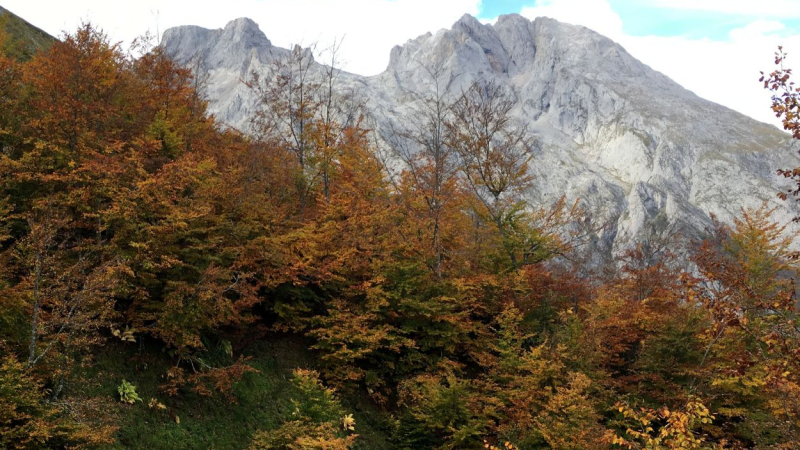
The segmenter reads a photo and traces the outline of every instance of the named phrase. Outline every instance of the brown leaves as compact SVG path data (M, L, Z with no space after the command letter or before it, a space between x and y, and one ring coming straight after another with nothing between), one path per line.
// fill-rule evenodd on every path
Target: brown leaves
M800 87L796 86L794 81L791 81L793 70L783 67L787 54L780 45L774 59L775 65L779 67L768 74L761 72L761 79L765 88L773 92L772 101L772 109L776 117L780 119L784 129L790 133L794 139L800 139ZM800 196L800 176L797 168L793 169L781 169L777 173L795 181L796 187L788 192L793 196ZM781 198L786 200L786 194L781 193Z
M706 424L711 424L715 417L711 414L706 406L696 399L690 399L680 410L672 411L668 407L663 407L657 410L648 408L634 408L624 403L616 403L615 408L628 420L629 426L623 436L615 435L610 441L614 445L630 449L670 450L677 448L697 450L721 450L725 448L724 442L720 444L711 443L701 431Z
M800 333L797 327L796 294L794 281L798 268L790 247L795 235L771 220L771 210L764 206L756 211L744 211L741 219L736 220L734 229L718 224L716 235L701 245L695 259L702 275L701 282L695 287L712 321L707 332L707 349L701 363L703 370L710 373L712 385L723 394L733 392L740 399L764 395L774 400L767 402L772 413L785 418L783 433L793 439L797 438L800 427L800 410L795 402L787 400L798 388L796 356L800 350Z
M492 82L476 83L470 86L454 104L452 108L454 119L448 124L450 145L460 155L462 167L470 187L493 220L497 220L504 210L519 201L519 197L532 181L528 171L528 164L532 156L531 152L532 142L525 127L512 123L511 111L515 104L502 87Z
M259 371L246 363L249 358L241 357L228 366L216 367L209 366L200 358L193 357L189 359L190 369L175 367L169 369L166 375L167 380L161 388L169 395L173 396L178 394L183 389L190 389L200 395L209 396L216 394L222 394L231 402L236 402L233 392L233 388L247 373L255 373Z

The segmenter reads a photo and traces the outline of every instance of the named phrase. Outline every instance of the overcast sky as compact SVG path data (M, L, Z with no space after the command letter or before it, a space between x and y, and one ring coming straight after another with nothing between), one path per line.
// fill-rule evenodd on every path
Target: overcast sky
M255 20L273 44L285 47L297 43L329 43L335 38L344 38L342 53L346 70L363 75L379 74L387 65L391 48L423 33L449 27L464 13L472 14L485 22L492 22L499 14L518 13L529 18L548 16L565 22L587 26L619 42L634 56L701 96L766 122L778 124L769 108L769 94L758 84L759 70L772 70L772 55L778 45L783 45L790 55L787 64L800 69L800 0L425 0L163 0L0 0L0 5L55 36L75 29L81 21L89 21L103 28L113 40L127 43L145 31L162 32L169 27L189 24L221 29L229 20L244 16Z

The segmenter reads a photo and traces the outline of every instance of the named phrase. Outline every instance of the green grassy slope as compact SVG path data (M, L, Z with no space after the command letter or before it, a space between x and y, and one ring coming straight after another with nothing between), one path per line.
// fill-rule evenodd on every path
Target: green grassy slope
M27 60L39 50L49 48L56 39L42 30L34 26L0 6L0 25L10 38L6 43L4 50L9 54L21 60Z
M245 449L249 444L252 436L256 431L276 428L292 416L294 407L291 401L291 373L294 368L314 368L314 357L299 340L283 338L260 341L245 350L244 354L252 358L249 363L260 372L249 374L235 387L235 404L222 397L205 397L191 393L184 393L177 397L167 397L158 387L165 381L163 377L169 366L169 359L156 348L139 347L134 344L112 342L99 352L86 374L86 384L72 387L86 396L114 398L114 421L120 428L116 435L117 441L110 449L174 450L205 449ZM354 398L342 398L345 407L354 413L360 449L389 449L386 433L380 429L387 427L388 419L364 399ZM123 379L133 384L143 401L128 405L116 401L119 397L116 389ZM150 398L155 398L166 406L166 410L148 408ZM220 362L228 356L219 354Z

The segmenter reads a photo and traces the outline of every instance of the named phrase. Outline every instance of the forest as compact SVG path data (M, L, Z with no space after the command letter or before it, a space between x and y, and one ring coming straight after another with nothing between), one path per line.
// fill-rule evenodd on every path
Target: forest
M243 80L260 98L249 134L226 127L208 113L202 79L146 38L126 50L88 23L33 55L16 50L8 36L0 36L0 319L0 449L171 448L318 450L373 449L795 449L800 447L800 327L795 279L800 265L788 225L774 221L769 207L743 211L733 224L716 222L697 240L658 235L599 266L588 244L598 227L579 204L561 198L546 206L526 203L533 142L526 129L508 118L514 103L501 86L479 81L456 95L437 90L421 100L417 120L378 140L356 97L338 94L335 67L318 77L301 50L276 63L273 71ZM775 70L761 79L774 96L773 110L796 140L800 138L800 97L779 48ZM800 190L800 168L777 168L797 189L774 194L792 202Z

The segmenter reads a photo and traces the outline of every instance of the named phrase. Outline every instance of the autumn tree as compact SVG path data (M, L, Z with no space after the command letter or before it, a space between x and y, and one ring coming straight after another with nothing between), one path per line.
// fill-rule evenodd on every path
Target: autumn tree
M305 207L320 183L325 198L330 199L331 170L338 154L337 144L345 127L357 126L360 105L354 94L340 87L338 79L341 73L337 54L340 43L334 42L328 50L331 63L325 67L314 62L313 52L316 46L305 49L297 45L284 56L275 59L266 74L252 73L245 84L256 94L256 109L251 120L252 130L260 140L267 142L272 146L292 154L296 163L295 180L301 210Z
M713 234L699 248L694 259L702 275L700 281L693 289L709 313L711 322L705 334L706 346L698 372L705 375L711 384L710 392L720 391L728 394L721 403L722 411L733 417L742 416L754 421L747 426L760 427L780 427L782 436L789 442L798 438L798 402L797 356L800 352L800 334L796 326L797 308L795 281L797 265L790 247L797 233L789 233L785 226L771 221L772 210L763 206L759 209L745 211L732 227L717 223ZM775 418L760 425L753 418L756 410L767 410Z
M774 56L776 68L768 74L761 72L760 82L763 82L763 87L773 93L772 100L772 109L776 117L781 121L783 128L791 134L794 139L800 139L800 89L792 79L792 69L784 66L787 54L780 45ZM790 195L795 197L800 195L800 168L778 169L778 174L793 181L796 186L787 192L778 193L780 197L785 200Z
M91 429L85 424L75 420L59 408L57 404L46 401L47 391L44 385L26 365L18 361L12 355L5 355L0 362L0 446L5 449L15 450L54 449L69 447L84 448L91 448L112 443L114 439L110 436L116 429L110 426Z
M102 33L85 24L73 35L68 35L46 52L38 54L20 69L17 83L24 88L11 105L19 121L12 129L17 139L12 148L0 155L0 164L3 168L0 197L7 199L9 207L6 223L10 232L2 256L5 278L9 284L4 290L4 306L13 311L22 307L28 316L29 330L25 345L28 365L50 375L55 385L51 395L58 398L73 364L88 348L97 343L116 317L114 300L126 268L120 257L108 255L105 249L107 223L103 214L122 181L115 172L121 166L110 163L121 150L116 132L118 105L124 80L124 60L116 47L107 44Z
M13 112L15 109L15 102L19 99L21 88L20 80L21 76L21 68L19 63L5 52L0 50L0 86L0 154L8 151L8 147L13 145L14 141L19 138L14 131L19 125L18 118ZM2 22L7 16L0 19L0 49L4 48L9 39Z
M666 450L678 448L697 450L721 450L725 448L724 444L715 444L702 430L707 424L711 424L715 418L704 404L695 399L691 399L679 409L674 410L664 407L658 410L643 408L634 408L626 404L618 403L616 407L629 425L622 436L614 436L611 441L615 448L658 450Z
M360 138L343 148L338 173L347 177L336 180L330 203L324 209L319 222L314 228L322 241L314 247L317 251L326 249L326 264L319 266L331 271L322 282L332 297L325 307L326 313L312 319L313 327L311 334L317 341L314 347L320 351L325 375L339 388L365 385L376 400L384 403L395 388L395 383L405 375L424 369L445 355L458 351L472 325L463 319L469 303L457 301L455 284L439 282L416 250L416 242L409 242L396 229L407 219L405 206L394 198L379 162L371 152L364 130L354 131Z
M91 347L125 325L134 339L157 338L177 357L176 371L188 369L190 373L172 373L171 387L180 379L192 384L224 387L247 370L236 360L230 367L210 367L197 356L208 349L202 341L203 334L214 333L223 325L250 323L250 308L261 299L255 294L264 277L257 273L258 254L252 241L265 235L263 224L276 219L272 213L261 196L223 188L234 185L263 193L263 186L252 170L244 170L250 145L235 132L222 132L206 113L191 72L171 60L160 47L150 48L136 60L130 60L99 31L87 24L23 66L19 83L26 88L12 106L21 120L14 130L18 139L13 150L0 155L2 171L3 229L8 230L2 255L3 302L9 311L26 311L30 325L25 344L27 362L54 375L53 395L58 396L72 364L91 354Z
M317 142L316 146L321 149L320 171L322 176L323 194L326 199L330 201L332 178L336 163L340 155L339 147L344 139L346 130L361 129L363 101L351 88L343 86L339 80L342 70L339 58L340 50L343 40L334 40L332 44L322 53L328 56L326 64L322 66L319 100L320 107L317 116L318 125Z
M523 315L515 307L507 306L495 319L496 338L492 348L495 358L487 369L485 378L481 380L483 392L489 392L499 417L495 431L501 440L507 440L523 448L545 445L559 449L602 448L601 441L604 433L590 395L593 382L588 376L570 367L568 349L564 344L551 340L531 346L533 335L526 332Z
M405 164L399 188L407 205L410 215L421 214L424 219L423 227L424 233L415 233L410 229L407 234L422 239L421 248L432 250L430 266L437 277L442 278L445 259L452 259L453 236L447 226L461 211L463 201L459 179L458 159L448 136L451 119L452 85L455 77L445 72L443 65L423 66L432 84L431 92L422 94L415 101L416 109L406 124L401 124L391 130L388 137L393 154Z
M475 386L463 377L460 365L452 361L444 360L429 372L403 381L400 386L400 404L406 407L397 431L396 437L402 449L420 448L447 449L466 448L481 448L481 437L486 433L491 421L480 409L481 400L476 393Z
M540 241L530 234L533 230L525 222L526 203L522 194L531 187L532 179L527 168L532 156L532 140L526 128L513 122L512 112L515 103L503 86L493 81L474 82L451 106L452 119L448 124L448 144L459 156L461 168L469 190L473 193L473 209L478 220L491 224L499 234L502 251L513 269L538 259L536 255Z

